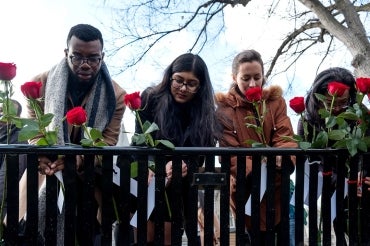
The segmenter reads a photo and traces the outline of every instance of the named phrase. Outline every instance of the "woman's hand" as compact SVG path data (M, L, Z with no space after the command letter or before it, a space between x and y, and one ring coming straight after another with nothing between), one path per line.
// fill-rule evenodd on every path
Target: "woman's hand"
M277 169L281 169L282 165L282 156L276 156L276 167Z
M364 183L369 186L370 186L370 175L369 177L365 177L364 179ZM370 187L368 187L368 191L370 191Z
M56 161L52 162L51 161L48 157L44 156L39 156L38 159L38 167L40 174L49 175L51 175L50 176L59 171L64 169L64 157L59 157Z
M155 175L155 174L149 167L148 172L148 186L150 184L153 179Z
M171 161L166 164L166 176L169 181L172 179L172 161ZM182 177L185 177L187 174L187 165L183 160L182 162Z

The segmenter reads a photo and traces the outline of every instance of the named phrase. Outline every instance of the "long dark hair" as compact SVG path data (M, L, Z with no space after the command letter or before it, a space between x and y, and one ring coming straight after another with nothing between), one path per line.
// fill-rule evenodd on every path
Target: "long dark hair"
M154 120L160 128L156 136L173 141L180 146L184 143L184 139L189 142L193 146L215 146L219 130L218 124L215 115L215 108L214 93L207 66L200 56L191 53L187 53L179 56L166 68L161 83L154 87L148 95L156 103L154 107ZM178 72L192 72L200 82L200 88L194 96L192 100L184 104L180 104L175 101L171 93L171 78L173 74ZM182 127L184 122L182 122L183 118L178 115L186 115L188 123L186 133Z
M327 84L334 81L342 83L350 87L349 94L349 100L348 105L352 106L356 101L356 91L355 84L356 82L354 77L350 71L346 69L339 67L334 67L325 70L319 73L316 77L314 81L310 90L308 91L305 103L307 114L307 119L311 126L318 128L324 124L323 120L320 116L318 111L322 106L321 102L316 98L315 93L318 93L324 95L327 93Z

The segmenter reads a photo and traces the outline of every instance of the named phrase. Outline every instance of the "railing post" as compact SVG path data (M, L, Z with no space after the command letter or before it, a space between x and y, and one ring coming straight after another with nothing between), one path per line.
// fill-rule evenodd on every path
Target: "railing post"
M138 245L147 245L147 213L148 208L147 204L148 192L148 156L144 156L140 155L138 159L138 178L137 176L138 181L137 202L137 235Z
M133 230L130 224L131 212L131 204L134 203L132 195L130 193L131 164L131 155L120 155L117 159L117 164L120 169L120 186L115 188L118 189L116 197L115 195L117 208L120 220L118 224L118 228L115 232L116 236L116 245L129 246L134 241L132 233Z
M281 240L278 242L288 242L290 238L290 219L289 215L290 211L290 199L285 199L289 197L291 197L290 194L290 177L292 170L292 165L291 156L286 155L282 157L281 180L281 186L280 184L281 194L281 219L279 231L280 236L279 240Z
M307 159L307 156L303 155L298 155L296 159L295 183L295 193L294 191L295 198L294 202L295 216L295 244L298 245L304 245L304 190L304 186L309 184L304 184L305 176L305 163Z
M245 245L245 236L246 232L245 227L245 204L247 200L247 196L246 183L249 182L253 182L257 181L251 177L256 177L260 175L246 177L246 156L237 155L237 166L235 199L235 214L236 236L236 245ZM259 215L259 206L258 211L254 211L254 199L252 195L252 211ZM252 216L252 227L254 224ZM259 229L259 216L258 219L258 227ZM259 197L259 193L255 196ZM250 194L252 194L250 190ZM252 166L255 167L255 165Z
M349 232L349 244L352 245L356 245L359 241L359 236L358 217L359 213L357 193L357 184L358 176L359 158L359 154L355 154L357 155L351 157L349 166L350 168L349 176L349 180L354 182L349 182L348 186L349 206L349 226L348 224Z
M281 175L276 172L276 156L270 155L267 158L267 171L266 188L265 195L266 203L266 214L261 215L265 217L266 225L266 245L275 245L275 220L277 211L275 207L275 196L281 196L281 187L278 189L276 189L276 185L280 185L281 181Z
M76 157L73 155L65 155L65 167L63 173L63 178L65 190L65 210L64 233L64 245L74 245L76 240L76 234L75 236L76 228L76 216L77 196L79 196L78 190L76 188L77 183L76 164Z
M361 216L360 214L361 222L361 243L364 244L370 244L370 191L368 190L370 186L364 183L360 185L362 189L361 208ZM369 153L364 153L366 154L363 154L361 159L363 171L362 169L362 178L370 176L370 157Z
M101 179L101 191L100 189L101 195L101 208L102 236L101 241L102 245L111 245L112 239L112 223L116 220L115 213L113 205L113 181L112 183L113 177L113 155L102 155L101 177L98 178Z
M319 233L317 223L318 223L317 216L317 203L318 195L317 197L318 181L318 163L313 163L315 164L310 164L309 169L309 200L308 204L309 210L309 245L318 245L318 240L320 239L321 241L321 235L319 235Z
M331 224L332 226L331 217L331 197L333 189L336 187L332 185L332 176L336 174L333 173L333 169L337 164L337 157L333 155L329 154L324 156L322 164L323 164L323 169L322 173L323 177L323 188L321 198L321 209L320 216L322 219L323 236L322 239L323 245L331 246Z
M36 154L29 154L24 158L27 162L27 209L26 232L25 242L31 245L36 245L38 240L37 236L39 232L38 230L39 226L39 219L38 210L39 200L38 191L39 185L38 162Z
M230 155L223 155L221 158L222 162L221 169L221 173L225 173L225 185L221 185L220 188L220 244L223 245L228 246L230 243L230 228L229 230L230 222L230 159Z
M1 164L6 166L6 176L7 180L5 180L4 185L4 191L6 195L9 206L6 207L7 223L6 228L5 226L6 232L6 241L12 245L16 245L18 241L18 209L19 205L18 198L19 189L18 178L19 167L18 160L18 155L14 154L5 154L5 161ZM17 177L17 179L11 178L13 177Z

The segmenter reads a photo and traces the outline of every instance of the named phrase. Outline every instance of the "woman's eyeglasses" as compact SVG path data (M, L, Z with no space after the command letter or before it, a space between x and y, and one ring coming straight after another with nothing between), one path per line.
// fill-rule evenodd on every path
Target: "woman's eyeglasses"
M171 84L173 88L178 89L182 88L184 85L186 89L189 93L196 93L199 89L200 88L199 83L198 81L187 81L186 83L185 79L181 78L171 78L171 80L172 84Z
M346 100L342 100L334 101L333 105L333 109L338 110L346 110L349 106L349 99L344 99ZM326 102L325 102L328 108L329 106L330 108L331 102L332 104L331 100L326 100Z

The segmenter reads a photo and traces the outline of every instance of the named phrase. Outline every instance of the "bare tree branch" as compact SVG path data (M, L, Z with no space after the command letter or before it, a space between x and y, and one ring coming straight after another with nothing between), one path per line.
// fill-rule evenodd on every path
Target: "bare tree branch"
M131 39L125 43L110 50L109 51L110 55L114 55L121 50L127 47L129 47L141 41L149 40L149 43L141 51L130 64L127 65L127 68L134 66L139 63L152 48L164 38L174 33L179 32L188 28L190 24L194 22L196 18L203 17L203 26L198 30L198 34L193 43L192 47L188 48L191 53L196 46L200 46L199 51L203 49L207 42L207 28L214 17L220 14L228 4L235 4L236 1L218 0L212 0L198 6L194 12L173 12L167 13L173 16L181 14L191 14L190 17L177 28L173 28L161 30L152 30L146 34L142 35L136 32L133 32L132 28L128 27L124 28L126 29L130 35L124 35L125 38ZM143 4L148 4L151 2L146 2L131 7L124 12L128 13L130 10L135 9L134 13L136 14L137 8L143 7ZM170 0L167 3L165 8L167 8L169 4ZM224 24L223 22L220 29L224 28ZM204 40L200 43L203 36ZM206 11L202 11L204 8Z
M363 20L369 20L365 17L370 11L370 3L366 0L333 0L329 1L313 0L290 0L289 4L294 5L294 14L292 18L295 22L295 29L287 34L276 51L266 72L266 76L271 76L274 72L278 74L291 68L308 50L312 50L318 44L327 42L326 50L321 54L322 58L318 65L318 68L328 55L334 50L335 40L341 41L353 55L353 66L363 74L370 74L370 44ZM122 50L130 51L134 47L136 52L132 56L131 62L127 62L123 70L136 65L160 42L174 33L185 31L195 34L193 41L188 50L190 52L201 52L225 28L224 17L224 11L227 6L234 7L238 5L247 6L250 0L209 0L199 4L195 0L182 1L168 0L164 2L153 0L135 0L133 4L119 10L123 19L119 20L120 26L116 32L124 42L120 42L109 52L113 55ZM282 0L272 0L268 12L268 16L279 14L275 10ZM308 10L296 10L296 2L302 3ZM286 58L285 62L277 62L284 57ZM216 19L221 21L212 27L212 23L217 23ZM286 18L291 14L287 9ZM279 64L279 71L274 67ZM325 40L325 35L330 38ZM360 14L364 17L360 20Z
M299 35L307 31L308 30L315 28L324 28L318 20L309 20L311 21L302 26L298 29L289 34L282 43L277 50L270 64L270 66L266 73L266 77L270 76L275 66L277 61L281 55L288 52L291 47L290 45L287 49L285 49L288 44L292 43ZM321 35L316 39L311 39L310 37L311 44L309 44L309 48L310 47L317 42L322 42L322 35ZM308 40L304 40L302 39L295 44L297 44ZM302 52L306 51L308 49L303 49ZM291 64L286 67L288 68L292 65ZM299 57L302 55L300 53ZM287 69L283 70L286 71Z

